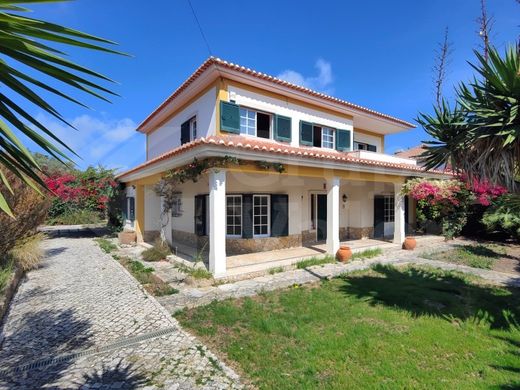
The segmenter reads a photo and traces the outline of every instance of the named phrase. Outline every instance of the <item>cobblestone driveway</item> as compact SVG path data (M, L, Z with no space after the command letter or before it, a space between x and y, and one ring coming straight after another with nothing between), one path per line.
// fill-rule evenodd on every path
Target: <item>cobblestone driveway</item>
M238 377L195 339L180 328L178 324L119 264L106 254L89 238L62 238L47 239L44 244L47 255L40 268L30 272L16 294L2 329L0 349L0 388L127 388L218 389L239 388Z

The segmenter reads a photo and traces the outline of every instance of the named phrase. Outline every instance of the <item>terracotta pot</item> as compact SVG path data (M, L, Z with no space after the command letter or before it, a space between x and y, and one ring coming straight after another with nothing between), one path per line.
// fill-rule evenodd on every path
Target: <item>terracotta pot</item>
M408 250L414 250L416 246L416 241L414 237L406 237L404 242L403 245L403 249Z
M336 259L341 262L347 262L352 256L352 252L350 247L348 246L340 246L336 254Z

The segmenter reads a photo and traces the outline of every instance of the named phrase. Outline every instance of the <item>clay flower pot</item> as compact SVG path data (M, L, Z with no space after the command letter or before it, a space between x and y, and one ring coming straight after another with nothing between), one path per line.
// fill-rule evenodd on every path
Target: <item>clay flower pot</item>
M404 242L403 245L403 249L408 250L414 250L416 246L416 241L414 237L406 237Z
M336 254L336 259L341 262L347 262L352 256L352 252L350 247L348 246L340 246Z

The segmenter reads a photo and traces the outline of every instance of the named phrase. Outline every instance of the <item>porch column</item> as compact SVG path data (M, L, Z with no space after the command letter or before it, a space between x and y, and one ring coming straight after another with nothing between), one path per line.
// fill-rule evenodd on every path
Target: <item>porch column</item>
M394 183L394 191L395 195L394 202L395 209L394 210L394 237L393 242L400 245L404 244L405 236L405 201L404 196L401 192L402 187L403 183Z
M211 170L209 173L209 213L209 262L210 272L217 276L226 274L226 172L222 169L218 170Z
M339 235L339 194L340 180L337 176L327 181L327 235L326 244L328 253L334 256L339 248L340 244Z
M169 211L165 211L164 206L164 197L161 196L160 200L161 206L161 214L160 218L161 228L164 224L165 225L162 229L161 233L163 236L161 238L166 241L169 245L172 245L172 219L171 210Z
M145 202L144 195L145 197L144 185L138 184L135 189L135 221L134 225L135 225L136 236L137 242L144 242L145 220Z

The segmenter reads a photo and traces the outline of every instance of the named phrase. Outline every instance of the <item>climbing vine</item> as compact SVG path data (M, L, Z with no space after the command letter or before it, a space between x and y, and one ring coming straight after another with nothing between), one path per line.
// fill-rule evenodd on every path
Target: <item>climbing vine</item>
M190 163L184 166L169 170L155 186L154 189L157 195L163 197L163 211L169 211L179 202L179 194L178 185L188 181L197 182L202 174L206 173L209 169L220 168L224 168L235 165L243 165L250 164L251 161L239 159L228 155L221 157L214 157L201 160L196 158ZM279 173L285 172L285 168L283 164L264 161L253 161L259 170L272 170Z

